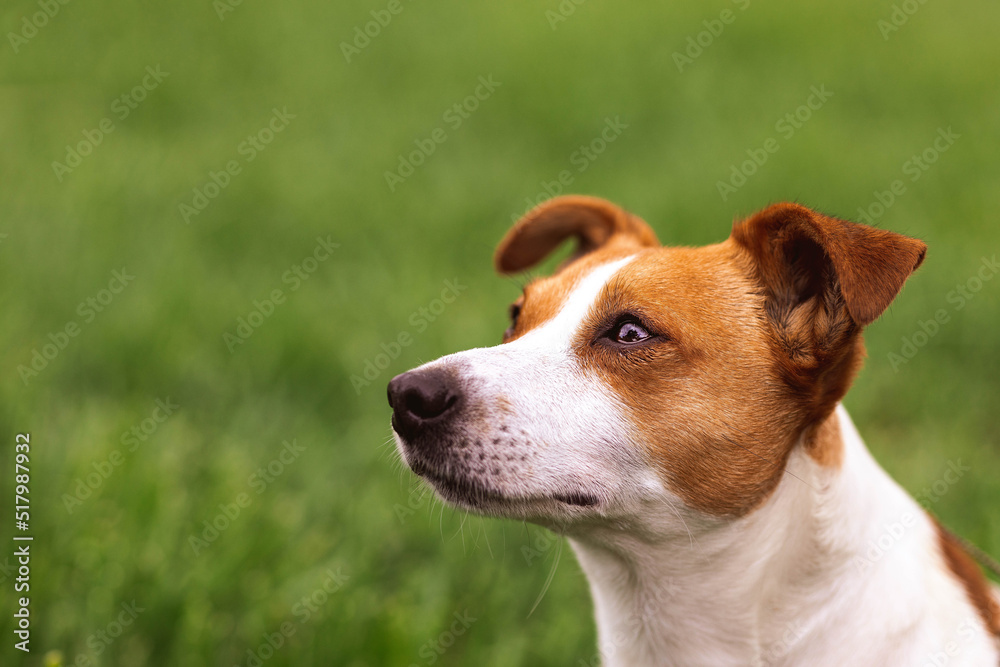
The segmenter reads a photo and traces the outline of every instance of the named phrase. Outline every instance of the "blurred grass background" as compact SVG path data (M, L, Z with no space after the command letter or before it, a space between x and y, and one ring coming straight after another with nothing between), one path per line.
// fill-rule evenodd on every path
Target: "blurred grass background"
M497 343L519 284L492 275L491 251L512 220L566 169L573 175L568 191L604 195L646 218L666 244L705 244L725 239L733 218L788 198L852 220L897 178L908 186L877 224L925 239L931 248L925 265L867 336L870 359L846 403L879 461L915 495L941 479L951 460L972 469L930 505L945 523L994 554L1000 553L999 280L989 282L959 311L947 295L999 251L1000 52L994 39L1000 6L989 2L927 3L884 40L877 22L890 20L894 3L852 1L822 5L691 3L572 4L542 3L410 2L348 63L342 48L387 2L243 2L218 16L220 2L132 3L95 0L65 5L16 51L9 35L0 49L0 436L5 441L0 496L11 501L14 433L32 433L32 654L12 648L13 572L0 569L0 660L3 664L200 665L299 665L575 665L595 659L595 637L585 580L566 549L544 601L527 616L557 558L557 541L539 528L472 517L440 507L399 463L391 442L384 386L392 375L451 351ZM288 298L233 354L222 338L276 287ZM781 149L724 202L716 185L771 136ZM384 174L440 126L448 139L391 193ZM232 159L243 169L188 225L178 209ZM51 166L107 116L116 128L60 182ZM941 308L951 317L908 363L894 370L887 357ZM805 102L812 86L825 86L834 95L787 140L774 125ZM71 320L81 331L27 384L18 371ZM948 126L961 137L914 183L901 171ZM243 492L251 503L198 555L188 541ZM735 19L680 73L673 57L728 8ZM267 124L275 107L296 116L250 163L238 146ZM294 292L282 277L327 237L340 246ZM168 398L181 406L132 452L120 439ZM501 84L456 130L443 113L474 92L481 75ZM608 117L629 126L583 172L573 153L599 136ZM170 74L120 121L112 103L141 83L148 65ZM78 304L99 295L122 266L136 278L88 323ZM250 478L293 439L306 449L258 493ZM414 338L368 387L351 384L402 331ZM117 451L124 457L92 494L69 512L63 500ZM3 32L19 34L40 5L18 0L0 9ZM438 297L447 279L468 287L432 321L418 313ZM143 610L109 645L101 639L132 600ZM285 622L296 631L272 652L260 648ZM448 635L456 612L477 618L460 636ZM336 592L319 595L330 570L347 578ZM6 506L0 535L9 546L13 520Z

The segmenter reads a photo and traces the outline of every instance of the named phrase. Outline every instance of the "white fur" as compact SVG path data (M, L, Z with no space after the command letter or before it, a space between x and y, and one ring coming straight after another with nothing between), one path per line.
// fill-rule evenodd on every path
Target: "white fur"
M693 541L675 539L657 543L606 530L578 536L571 541L591 584L599 627L599 648L605 665L713 665L808 665L813 667L859 665L898 667L998 665L999 648L940 555L935 528L921 509L872 459L842 406L837 409L846 451L841 470L825 469L798 448L792 455L787 473L770 499L747 517L722 526L693 527ZM650 523L675 521L672 511L647 517ZM887 549L875 550L880 538Z
M453 354L426 365L448 368L460 376L468 403L447 447L455 454L436 471L450 479L470 480L490 491L490 498L469 498L438 487L448 501L487 514L530 519L567 534L591 585L599 632L599 657L606 666L730 666L763 665L943 667L999 664L1000 652L962 588L943 561L934 527L922 510L872 459L842 406L837 411L846 451L841 469L822 467L797 447L775 492L757 509L739 520L712 519L688 507L663 484L628 438L627 422L609 386L584 370L571 352L571 342L604 284L631 261L627 258L599 266L577 284L557 316L509 344ZM558 499L572 493L592 495L598 503L590 508ZM416 453L397 435L401 452L411 466Z

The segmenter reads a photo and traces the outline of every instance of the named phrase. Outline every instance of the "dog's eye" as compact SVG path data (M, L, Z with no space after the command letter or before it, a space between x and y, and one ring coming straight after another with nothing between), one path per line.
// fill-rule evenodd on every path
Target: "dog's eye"
M632 344L641 342L651 337L651 334L642 326L636 322L632 321L626 321L616 325L612 332L615 342L626 344Z
M520 303L515 302L510 305L509 310L509 315L512 325L516 324L518 316L520 315L521 309L522 307Z
M599 338L606 343L620 348L634 346L660 339L662 336L650 330L639 318L630 314L622 314Z
M510 339L513 335L522 307L520 302L515 302L509 306L509 313L511 324L503 334L503 341L505 342Z

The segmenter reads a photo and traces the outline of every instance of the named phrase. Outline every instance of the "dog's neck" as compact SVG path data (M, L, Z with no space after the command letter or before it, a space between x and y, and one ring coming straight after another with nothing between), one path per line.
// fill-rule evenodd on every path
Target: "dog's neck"
M659 540L648 538L656 526L643 531L598 528L570 538L589 580L595 604L599 636L598 653L586 665L843 665L855 661L857 646L867 647L866 664L920 665L954 637L965 648L948 665L972 664L996 648L963 641L962 625L977 622L960 586L939 561L934 526L917 504L876 464L858 436L845 411L839 408L831 418L839 420L844 455L840 467L821 466L798 446L790 457L784 478L766 503L738 521L710 526L689 524L690 534ZM676 526L676 508L664 512L662 520ZM927 600L936 600L939 608L929 610ZM928 587L939 592L928 596Z

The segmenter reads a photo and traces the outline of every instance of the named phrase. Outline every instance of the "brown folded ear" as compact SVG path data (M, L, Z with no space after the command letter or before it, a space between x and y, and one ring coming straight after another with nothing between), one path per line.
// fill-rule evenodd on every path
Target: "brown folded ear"
M775 204L734 226L731 239L748 253L751 267L762 287L765 316L771 327L778 366L795 395L804 401L803 424L822 422L845 393L864 355L860 330L877 318L897 295L909 275L922 263L927 248L923 242L894 233L821 215L797 204Z
M499 245L494 256L495 267L499 273L508 274L525 270L539 263L569 237L576 237L578 245L566 264L584 255L612 243L632 244L641 247L659 246L659 242L651 228L642 220L608 201L594 197L572 195L554 198L539 205L530 211L508 232Z
M838 291L852 320L862 327L874 321L891 303L909 276L923 261L926 251L925 243L899 234L826 216L796 204L783 203L773 205L733 227L732 238L749 251L772 298L799 303L825 292L834 299Z

